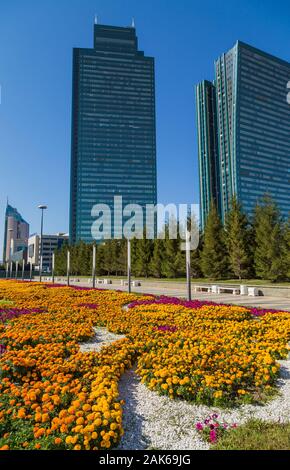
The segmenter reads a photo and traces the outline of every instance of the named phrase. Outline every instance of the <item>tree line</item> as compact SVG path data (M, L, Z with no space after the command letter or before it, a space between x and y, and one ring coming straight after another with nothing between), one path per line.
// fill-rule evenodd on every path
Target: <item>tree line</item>
M204 231L200 236L199 247L191 252L191 272L193 278L228 279L236 278L240 279L259 278L273 281L290 280L290 219L286 222L282 219L279 209L270 196L265 196L260 203L256 205L251 221L244 212L241 205L234 196L231 202L231 207L223 225L215 205L212 201ZM177 278L186 276L185 252L180 250L181 238L170 239L167 224L164 229L164 238L152 240L146 239L132 239L131 244L131 263L133 276L163 278ZM119 275L124 277L127 273L127 241L111 239L96 245L96 276L102 276ZM56 252L55 261L55 274L60 275L66 275L66 254L69 247L71 255L71 275L92 275L92 244L87 244L81 241L71 246L65 244Z

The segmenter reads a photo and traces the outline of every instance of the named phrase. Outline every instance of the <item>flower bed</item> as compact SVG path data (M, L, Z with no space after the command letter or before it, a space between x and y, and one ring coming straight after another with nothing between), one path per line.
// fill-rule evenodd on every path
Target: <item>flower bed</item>
M143 296L103 290L66 287L50 288L44 284L7 281L0 281L0 294L14 303L13 311L28 313L13 316L0 323L0 341L2 354L0 358L0 449L97 449L117 446L122 434L122 405L118 396L118 382L125 369L138 360L138 372L148 388L173 398L182 398L199 403L219 405L231 405L241 401L262 400L266 390L272 391L279 373L279 365L276 360L287 355L290 336L290 315L284 312L256 314L243 307L210 304L202 305L193 301L190 305L180 300ZM126 338L119 340L97 352L80 353L79 343L87 340L94 335L93 326L105 326L112 332L126 334Z

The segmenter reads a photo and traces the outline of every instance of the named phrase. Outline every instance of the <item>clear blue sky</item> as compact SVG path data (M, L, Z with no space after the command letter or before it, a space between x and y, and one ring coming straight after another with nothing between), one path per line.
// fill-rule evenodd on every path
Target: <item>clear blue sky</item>
M3 221L7 194L11 204L16 207L31 225L31 232L39 231L40 211L35 207L40 203L46 203L49 207L45 219L45 232L68 231L69 191L72 47L93 47L93 23L95 12L99 17L100 23L127 26L134 16L141 50L156 58L158 193L159 202L189 203L198 201L197 152L195 123L194 84L205 78L213 79L213 61L223 52L229 49L239 39L289 61L290 57L290 36L289 31L290 5L288 0L202 0L0 0L0 82L2 89L2 102L0 106L0 253L2 258Z

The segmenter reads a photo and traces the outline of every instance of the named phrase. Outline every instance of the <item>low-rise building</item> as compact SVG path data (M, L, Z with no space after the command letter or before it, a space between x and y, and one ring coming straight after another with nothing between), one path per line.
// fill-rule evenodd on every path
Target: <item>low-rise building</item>
M60 249L63 243L68 240L68 234L64 233L58 233L54 235L43 235L42 251L43 255L42 267L43 271L51 271L52 265L52 255L55 250ZM28 244L28 262L33 264L37 268L39 269L40 262L41 236L37 234L33 234L29 237Z

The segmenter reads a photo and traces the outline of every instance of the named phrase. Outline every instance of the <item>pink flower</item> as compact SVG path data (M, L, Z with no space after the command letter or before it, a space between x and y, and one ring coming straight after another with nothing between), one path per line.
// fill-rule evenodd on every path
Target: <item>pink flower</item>
M211 430L210 432L209 439L211 443L215 443L217 441L217 437L216 432L215 430Z
M203 426L199 421L196 425L196 429L199 431L202 431L203 430Z

